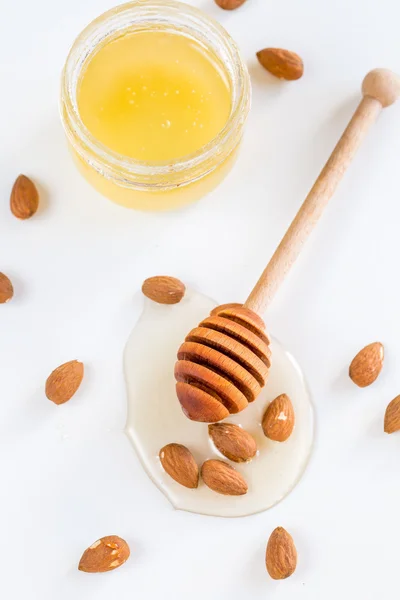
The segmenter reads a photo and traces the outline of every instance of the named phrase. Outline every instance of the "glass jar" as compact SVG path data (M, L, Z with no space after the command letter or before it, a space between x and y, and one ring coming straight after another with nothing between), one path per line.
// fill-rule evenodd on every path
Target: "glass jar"
M198 199L216 187L231 169L241 140L250 105L251 90L248 71L240 56L237 46L222 26L198 10L185 4L169 0L135 0L104 13L90 24L77 38L69 54L63 71L61 91L61 115L64 128L72 154L79 169L84 176L97 190L110 199L126 207L147 210L165 210L180 207ZM85 126L79 115L77 93L82 73L91 57L107 43L125 34L155 29L185 35L200 44L217 59L229 82L231 97L231 109L228 121L216 137L193 153L175 161L166 163L153 163L135 160L112 151L96 139Z

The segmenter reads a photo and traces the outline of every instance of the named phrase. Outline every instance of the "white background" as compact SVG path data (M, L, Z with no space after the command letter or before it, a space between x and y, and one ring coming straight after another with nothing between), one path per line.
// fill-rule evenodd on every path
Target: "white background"
M240 159L231 175L213 194L183 212L147 215L123 209L97 195L77 173L68 156L58 115L59 75L71 41L88 22L113 4L108 0L44 0L12 2L1 0L0 41L0 270L8 274L16 287L13 302L0 307L0 593L2 598L45 600L122 598L191 600L292 599L381 598L398 589L400 477L400 435L383 434L383 416L387 403L400 392L399 217L400 105L387 109L360 152L318 228L266 316L268 327L297 357L311 385L317 414L317 438L311 462L302 482L286 500L266 514L235 520L206 517L175 511L146 476L122 431L127 413L121 354L133 322L133 298L144 278L158 273L173 274L221 302L244 300L327 157L358 102L361 80L369 69L380 66L400 71L399 9L396 0L337 0L328 3L317 0L250 0L239 10L227 14L207 0L193 2L224 24L238 42L249 65L254 91L253 106ZM116 533L127 539L133 552L125 567L105 575L87 575L76 570L82 551L99 536ZM286 526L296 541L299 557L296 574L284 583L270 581L264 566L265 544L273 527ZM86 376L78 394L67 405L56 407L44 397L44 381L54 366L76 357L86 364ZM296 50L306 62L303 80L287 84L274 81L256 64L255 52L266 45ZM386 359L382 377L370 389L358 390L347 377L348 363L359 348L375 339L385 343ZM9 213L8 200L12 183L20 171L34 178L41 191L41 207L34 219L20 223Z

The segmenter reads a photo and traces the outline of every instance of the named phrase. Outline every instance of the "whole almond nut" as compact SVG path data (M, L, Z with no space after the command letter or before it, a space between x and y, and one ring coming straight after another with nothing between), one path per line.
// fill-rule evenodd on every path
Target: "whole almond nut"
M366 387L372 384L377 378L382 370L384 357L384 346L379 342L374 342L365 347L355 356L350 365L349 370L349 375L353 382L360 387Z
M39 198L37 190L33 182L29 178L24 175L19 175L13 186L10 198L10 209L14 216L20 219L27 219L33 216L37 211L39 203Z
M7 303L13 296L14 292L12 284L9 278L4 274L0 272L0 303Z
M159 453L159 457L164 470L176 481L180 484L188 488L197 488L199 479L199 469L190 451L183 445L175 443L170 443L162 448Z
M400 396L397 396L389 403L386 409L384 421L384 431L389 434L393 433L400 430Z
M267 544L266 555L266 567L268 572L272 579L277 580L285 579L293 574L297 565L297 551L291 536L283 527L277 527L272 533Z
M235 462L246 462L251 460L257 453L257 446L253 437L246 431L237 425L228 423L217 423L208 426L210 436L217 449L227 458Z
M45 392L48 399L58 405L65 403L76 393L82 381L84 373L84 364L76 360L73 360L59 366L51 373L46 382Z
M78 566L79 570L90 573L99 573L114 570L126 562L130 555L130 549L126 541L117 536L113 535L101 538L95 542L83 553Z
M186 288L180 280L173 277L165 276L155 276L145 280L142 286L142 291L144 295L155 302L162 304L175 304L180 302L184 296Z
M246 494L248 490L248 486L242 475L238 472L230 465L222 461L213 459L205 461L202 467L201 474L204 482L209 488L218 493L224 495L233 495L237 496Z
M216 4L220 7L226 10L233 10L238 8L243 5L246 0L215 0Z
M303 62L300 56L293 52L287 50L275 48L266 48L256 53L257 57L261 65L273 75L280 79L291 80L296 80L302 77L304 70Z
M289 438L293 430L295 422L295 415L292 403L289 397L285 394L281 394L270 403L264 414L262 422L262 426L265 436L274 441L283 442Z

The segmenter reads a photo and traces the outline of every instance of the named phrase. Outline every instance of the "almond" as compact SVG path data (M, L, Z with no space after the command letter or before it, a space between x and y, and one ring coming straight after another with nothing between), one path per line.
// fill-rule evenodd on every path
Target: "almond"
M350 365L349 370L349 375L353 382L360 387L366 387L372 384L378 377L382 369L384 357L384 346L379 342L374 342L365 347L355 356Z
M9 301L13 296L14 292L13 287L10 280L9 279L6 275L0 272L0 303L5 303Z
M275 48L265 48L257 53L257 57L261 65L273 75L281 79L290 80L296 80L302 77L304 70L303 62L300 56L293 52L287 50Z
M272 579L279 580L287 578L293 574L297 565L297 551L291 536L283 527L277 527L272 533L269 539L266 550L266 567L268 572Z
M238 8L243 5L246 0L215 0L216 4L220 7L226 10L233 10Z
M164 469L175 481L188 488L198 488L199 472L198 467L190 451L183 445L175 443L170 443L162 448L159 453L161 463Z
M386 409L384 421L384 431L389 434L393 433L400 430L400 396L397 396L390 402Z
M95 542L83 553L78 566L79 570L90 573L99 573L114 570L126 562L130 555L130 549L126 541L117 536L113 535L101 538Z
M283 442L289 438L293 430L295 422L295 415L292 403L289 397L285 394L281 394L270 403L264 414L262 422L262 426L265 436L274 441Z
M256 455L257 447L255 440L249 433L237 425L226 423L217 423L208 426L210 436L217 449L227 458L235 462L245 462L249 461Z
M246 482L240 473L235 470L232 466L220 460L206 460L202 467L201 474L204 482L209 488L218 493L224 495L243 495L247 493L248 487Z
M37 211L39 202L39 198L37 190L33 182L29 178L24 175L19 175L13 186L10 199L10 209L14 216L20 219L27 219L33 216Z
M46 382L46 387L45 389L47 398L56 404L60 405L68 401L77 391L82 381L84 373L84 364L76 360L73 360L61 365L51 373Z
M142 291L144 295L155 302L162 304L175 304L180 302L184 296L186 290L185 286L180 280L173 277L165 276L155 276L145 280L142 286Z

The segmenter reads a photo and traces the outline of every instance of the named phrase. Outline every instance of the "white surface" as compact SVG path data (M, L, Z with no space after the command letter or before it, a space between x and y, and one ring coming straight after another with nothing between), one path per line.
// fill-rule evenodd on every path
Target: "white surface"
M91 19L111 6L110 0L71 0L66 4L47 0L3 2L0 24L1 137L0 154L0 267L15 283L15 300L0 308L0 401L1 597L19 600L104 600L112 598L195 600L277 599L330 600L345 598L379 599L397 589L400 485L399 459L400 435L384 436L382 422L386 404L400 391L400 340L398 256L400 124L400 105L387 109L361 151L321 223L267 315L268 327L299 360L311 385L317 412L317 441L309 469L293 493L272 511L241 519L219 519L175 511L148 478L123 434L126 402L121 360L123 347L133 323L132 298L145 277L159 273L174 274L220 301L241 301L251 287L321 167L358 101L360 82L367 71L379 65L400 71L399 5L395 0L284 1L251 0L239 11L224 14L209 0L196 1L229 28L248 60L254 87L254 100L245 143L237 166L226 182L209 197L185 212L155 215L129 212L99 197L78 175L67 154L57 112L59 72L72 39ZM131 560L121 569L98 577L77 572L76 566L82 551L100 536L114 533L126 537L132 548ZM264 567L265 544L276 525L285 526L294 536L300 557L294 577L279 583L270 581ZM292 48L304 57L307 72L301 81L286 85L273 81L257 66L253 53L264 45ZM85 361L87 375L77 396L64 406L53 406L43 395L45 377L61 362L76 358ZM380 380L370 389L358 390L345 375L349 361L361 346L379 338L386 346L386 363ZM17 222L8 211L8 195L14 179L22 171L40 183L42 198L41 212L29 222ZM208 228L207 240L194 235L206 223Z
M314 418L309 391L301 371L295 361L274 338L271 343L272 361L267 382L257 399L244 410L227 418L225 422L239 424L255 438L258 450L257 455L248 463L230 464L245 477L249 491L241 497L229 497L218 494L208 488L201 479L197 490L189 489L177 483L163 470L159 458L159 450L170 442L180 443L189 448L199 466L207 459L224 459L210 440L207 425L191 421L184 415L176 396L174 373L177 350L186 336L217 304L201 293L188 289L180 304L166 306L147 300L126 345L124 356L124 366L128 395L128 410L126 431L150 477L176 508L202 514L223 517L244 517L268 509L283 499L300 480L308 463L314 436ZM290 437L285 443L273 442L263 434L261 423L267 405L283 391L292 399L295 415L295 427Z

